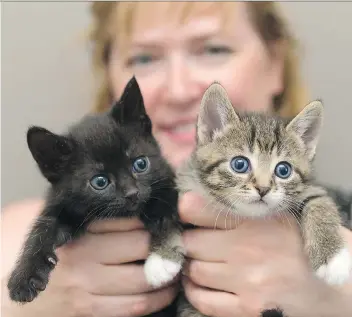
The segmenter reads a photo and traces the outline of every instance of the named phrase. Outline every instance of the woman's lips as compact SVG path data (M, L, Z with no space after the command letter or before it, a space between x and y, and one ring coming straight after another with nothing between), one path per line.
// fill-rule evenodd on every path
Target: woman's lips
M162 131L172 140L177 143L181 143L183 144L187 143L192 144L195 142L196 128L194 121L193 123L180 124L175 126L175 127L162 128Z

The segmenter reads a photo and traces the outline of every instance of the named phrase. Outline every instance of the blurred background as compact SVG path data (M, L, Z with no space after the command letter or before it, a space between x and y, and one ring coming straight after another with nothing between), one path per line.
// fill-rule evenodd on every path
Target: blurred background
M89 48L85 40L86 32L89 22L88 3L82 2L2 2L2 86L1 143L2 149L1 202L2 206L14 201L43 195L46 183L40 174L27 148L25 135L29 124L41 125L56 132L60 132L91 109L93 102L93 81L89 61ZM311 93L311 98L322 98L325 103L326 113L324 129L319 148L316 167L320 180L328 184L335 185L352 190L352 102L351 97L352 75L352 2L284 2L282 5L292 23L303 48L303 71Z

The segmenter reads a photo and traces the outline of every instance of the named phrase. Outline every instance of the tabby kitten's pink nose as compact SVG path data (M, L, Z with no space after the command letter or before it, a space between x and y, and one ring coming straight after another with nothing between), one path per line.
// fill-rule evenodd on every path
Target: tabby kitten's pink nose
M270 187L256 186L254 186L258 192L261 197L263 197L270 191Z

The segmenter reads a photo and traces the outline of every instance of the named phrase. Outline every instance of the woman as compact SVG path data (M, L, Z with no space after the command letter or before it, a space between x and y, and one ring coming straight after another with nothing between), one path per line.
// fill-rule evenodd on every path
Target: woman
M94 63L101 77L101 86L95 110L105 110L114 99L118 98L131 75L135 74L141 87L148 113L153 121L154 131L165 156L175 168L188 157L195 145L195 122L201 97L204 91L212 81L217 80L226 88L233 104L242 109L277 112L284 116L296 114L307 101L298 73L293 39L275 3L178 3L93 3L92 10L94 21L92 36L94 52ZM283 226L274 221L247 221L233 230L220 230L226 227L226 219L217 219L218 230L206 230L214 227L216 212L204 212L204 200L190 193L180 199L179 210L183 220L205 228L185 233L184 242L190 259L183 278L186 293L192 304L204 314L217 317L234 316L246 317L257 316L262 309L280 306L291 316L347 316L352 310L349 302L352 292L352 284L336 290L323 284L312 275L302 251L298 230L293 219L289 218L291 226ZM102 221L92 226L90 233L78 241L59 250L59 264L53 272L47 289L33 302L20 307L10 303L4 288L3 311L5 316L75 316L118 317L141 316L161 309L172 301L178 289L174 284L158 290L151 290L144 279L142 267L129 262L145 258L148 250L148 236L136 220ZM14 262L28 226L40 209L41 201L10 206L3 212L4 280ZM344 227L343 232L352 250L352 233ZM351 206L351 197L347 197L344 210L346 216ZM116 265L104 265L107 261Z

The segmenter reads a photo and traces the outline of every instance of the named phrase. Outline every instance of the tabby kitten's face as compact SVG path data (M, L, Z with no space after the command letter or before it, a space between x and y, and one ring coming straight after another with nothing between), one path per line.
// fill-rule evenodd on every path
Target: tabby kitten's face
M203 188L217 201L239 214L247 216L263 216L280 210L288 206L295 206L294 196L303 189L304 184L310 176L312 162L314 155L322 119L322 107L319 101L312 102L295 118L290 123L277 117L261 114L250 113L238 115L227 97L225 90L216 82L206 92L203 98L198 123L198 146L194 155L199 179Z

